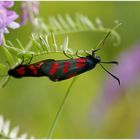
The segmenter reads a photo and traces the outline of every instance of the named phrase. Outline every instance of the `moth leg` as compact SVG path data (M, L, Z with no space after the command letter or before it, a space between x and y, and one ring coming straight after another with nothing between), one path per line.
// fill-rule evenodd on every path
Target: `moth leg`
M30 64L33 58L33 54L31 54L31 56L29 60L28 64Z
M20 56L22 57L21 60L22 60L20 64L21 66L23 64L25 59L24 56Z
M67 54L63 49L63 51L64 55L69 58L72 59L74 58L68 55Z
M87 56L92 54L90 54L90 53L85 50L84 51L86 55L87 53Z
M78 57L83 57L78 54L79 52L79 50L77 50L75 55Z
M22 54L21 58L22 56L21 60L22 60L20 64L21 65L25 62L25 58ZM31 56L28 62L26 63L29 64L30 64L33 58L33 54L31 54Z

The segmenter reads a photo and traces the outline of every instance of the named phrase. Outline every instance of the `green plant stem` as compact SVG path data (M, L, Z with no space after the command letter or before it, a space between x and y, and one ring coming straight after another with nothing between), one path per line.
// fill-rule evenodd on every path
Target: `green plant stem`
M76 79L76 77L74 77L71 83L66 92L61 104L55 116L51 126L48 132L48 139L51 139L52 136L55 128L56 126L56 124L63 109L66 102L68 98L68 96L72 87L73 84Z

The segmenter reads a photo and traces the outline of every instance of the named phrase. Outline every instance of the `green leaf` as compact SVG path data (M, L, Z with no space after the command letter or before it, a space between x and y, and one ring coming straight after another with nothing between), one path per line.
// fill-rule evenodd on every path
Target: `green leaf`
M32 43L35 50L35 51L39 53L41 50L42 52L42 50L39 45L40 45L36 39L35 40L35 36L36 35L32 34Z
M42 47L43 51L48 51L47 47L45 46L47 45L44 39L41 35L39 35L40 43Z
M0 69L6 68L7 67L3 64L0 64Z
M52 34L53 46L55 51L57 52L58 48L56 42L55 36L53 32Z
M4 87L7 83L9 79L9 76L4 76L0 81L0 88Z
M68 49L68 36L66 36L66 37L63 44L63 50L66 52Z
M5 52L5 56L6 56L8 61L10 64L10 66L12 66L16 63L15 62L12 56L12 55L8 50L6 47L2 47L2 48L4 51Z
M19 40L20 39L16 39L17 43L18 43L19 47L21 50L25 50L25 49L22 44Z

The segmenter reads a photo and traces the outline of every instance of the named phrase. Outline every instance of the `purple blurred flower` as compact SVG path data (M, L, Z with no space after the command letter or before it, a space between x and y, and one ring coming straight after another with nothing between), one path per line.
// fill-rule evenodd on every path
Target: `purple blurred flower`
M127 89L137 82L137 78L139 74L140 76L140 44L136 46L121 54L119 58L121 59L119 61L118 59L119 65L111 72L121 79L121 86L118 86L118 85L113 78L111 78L105 82L105 86L102 91L98 100L94 103L94 107L92 109L92 120L99 124L103 122L103 121L106 117L107 113L111 108L121 97L125 96L125 89Z
M25 1L27 2L22 2L21 8L22 14L21 24L20 22L21 26L22 25L26 24L28 20L34 25L35 24L34 20L37 15L38 17L39 11L39 2L37 1Z
M18 18L18 14L17 16L16 12L9 10L6 9L9 8L13 6L14 4L14 2L12 1L1 1L0 4L0 45L2 44L2 40L4 32L5 33L9 33L8 28L10 28L15 29L19 27L19 24L13 21L16 20Z
M14 2L12 1L1 1L0 3L0 7L1 6L5 8L9 8L13 6L14 4Z

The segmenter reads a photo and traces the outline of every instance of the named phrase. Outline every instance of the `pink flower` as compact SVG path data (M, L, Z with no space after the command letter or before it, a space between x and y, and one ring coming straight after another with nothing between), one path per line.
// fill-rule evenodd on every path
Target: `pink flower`
M19 24L23 25L29 20L32 24L36 24L34 22L35 17L39 14L39 2L37 1L25 1L27 2L22 2L21 8L22 14L22 16L21 23Z
M12 1L1 1L0 4L2 6L5 8L9 8L13 6L14 4L14 2Z
M14 21L15 20L18 18L18 14L17 16L16 12L9 10L6 9L9 8L13 6L14 4L14 2L12 1L1 1L0 4L0 46L2 43L3 34L6 33L6 34L9 33L8 27L9 28L15 29L19 27L19 24Z

